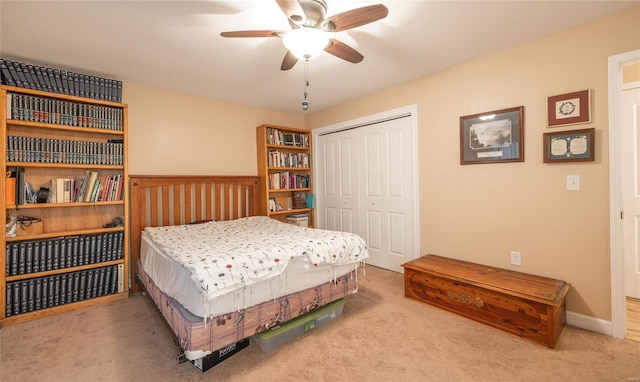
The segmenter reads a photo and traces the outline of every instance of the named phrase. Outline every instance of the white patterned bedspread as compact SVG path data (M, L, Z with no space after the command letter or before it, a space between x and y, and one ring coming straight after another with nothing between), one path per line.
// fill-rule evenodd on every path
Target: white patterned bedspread
M284 271L290 261L298 257L307 256L314 265L326 263L335 265L358 264L369 257L366 244L362 238L352 233L306 228L285 223L263 216L256 216L229 221L209 222L200 224L159 227L146 227L145 231L162 251L191 272L191 278L199 285L201 294L207 300L228 292L280 274Z

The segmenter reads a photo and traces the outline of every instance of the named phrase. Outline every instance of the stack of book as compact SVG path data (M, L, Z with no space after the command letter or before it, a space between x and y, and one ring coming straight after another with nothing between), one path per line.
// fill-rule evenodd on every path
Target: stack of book
M302 227L308 227L309 225L309 214L304 213L302 214L295 214L287 215L286 217L287 223L293 224Z
M81 97L121 103L122 95L122 81L58 69L45 67L13 61L5 59L0 59L0 74L1 84L17 87Z

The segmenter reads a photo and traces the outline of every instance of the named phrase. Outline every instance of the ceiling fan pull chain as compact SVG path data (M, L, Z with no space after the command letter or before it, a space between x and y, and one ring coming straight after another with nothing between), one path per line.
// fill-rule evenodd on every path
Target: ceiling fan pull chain
M304 98L302 102L302 109L304 110L308 110L309 105L307 99L307 89L309 85L308 76L308 60L305 60L304 73Z

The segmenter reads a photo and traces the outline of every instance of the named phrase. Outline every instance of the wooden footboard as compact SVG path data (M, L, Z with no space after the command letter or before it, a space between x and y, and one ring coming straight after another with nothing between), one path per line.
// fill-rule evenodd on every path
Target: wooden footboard
M129 177L130 185L129 189L131 194L130 200L131 274L131 292L137 292L141 290L138 284L134 282L137 274L137 262L140 255L141 233L145 227L150 227L187 224L198 221L209 220L231 220L256 215L258 210L258 176L153 176L135 175Z

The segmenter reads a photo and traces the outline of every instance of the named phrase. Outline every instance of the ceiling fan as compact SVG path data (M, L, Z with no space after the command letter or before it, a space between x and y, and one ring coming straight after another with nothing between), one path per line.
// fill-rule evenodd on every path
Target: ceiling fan
M289 70L296 64L299 59L309 60L323 50L337 57L352 63L357 63L363 60L364 56L348 45L330 37L327 33L344 31L368 24L384 18L388 15L388 9L382 4L371 5L350 10L331 16L327 18L327 5L325 0L276 0L277 4L286 16L292 29L288 31L268 30L254 30L222 32L221 37L273 37L282 38L287 51L281 65L281 70Z

